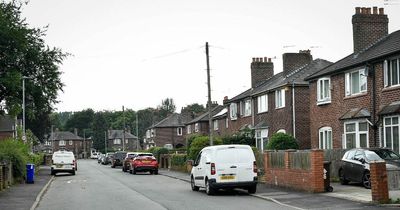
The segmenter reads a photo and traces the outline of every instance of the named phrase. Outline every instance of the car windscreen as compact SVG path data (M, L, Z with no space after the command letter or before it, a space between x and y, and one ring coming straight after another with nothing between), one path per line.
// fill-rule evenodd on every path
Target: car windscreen
M145 154L139 154L136 156L151 156L152 158L153 154L149 154L147 153Z
M367 160L370 161L383 161L383 159L378 156L375 152L371 151L365 151L365 155Z
M400 158L400 156L394 152L390 150L375 150L377 151L373 151L378 155L383 159L386 160L399 160Z
M216 158L218 163L228 164L229 163L248 163L253 161L254 159L254 155L252 151L248 149L244 148L225 148L221 149L218 149L216 153Z

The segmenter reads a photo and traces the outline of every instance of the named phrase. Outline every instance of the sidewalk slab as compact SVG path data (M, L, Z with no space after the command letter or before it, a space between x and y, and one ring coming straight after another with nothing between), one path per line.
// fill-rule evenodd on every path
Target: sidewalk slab
M35 174L34 179L34 184L28 184L24 183L20 184L16 184L7 189L0 192L0 209L26 210L31 208L34 203L35 203L37 195L40 193L44 186L48 183L52 176L50 174L50 167L46 166L40 166L40 170L39 170L38 174Z

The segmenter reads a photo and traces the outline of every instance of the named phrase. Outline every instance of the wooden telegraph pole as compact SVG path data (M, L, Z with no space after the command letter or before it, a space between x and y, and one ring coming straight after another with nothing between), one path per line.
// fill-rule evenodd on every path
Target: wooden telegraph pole
M206 42L206 53L207 71L207 76L208 94L208 107L209 125L209 134L210 146L214 145L213 144L212 126L212 122L211 109L212 111L211 104L211 90L210 77L210 73L209 56L209 49L208 42Z

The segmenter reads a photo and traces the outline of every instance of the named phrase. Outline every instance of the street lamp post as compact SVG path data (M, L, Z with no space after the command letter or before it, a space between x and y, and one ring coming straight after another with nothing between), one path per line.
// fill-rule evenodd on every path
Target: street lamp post
M26 107L25 102L25 79L31 79L31 77L23 76L22 79L22 84L23 98L22 96L23 104L22 106L23 110L23 118L22 127L23 125L22 132L22 138L24 142L27 140L26 137L26 130L25 126L26 128L25 119L25 105Z

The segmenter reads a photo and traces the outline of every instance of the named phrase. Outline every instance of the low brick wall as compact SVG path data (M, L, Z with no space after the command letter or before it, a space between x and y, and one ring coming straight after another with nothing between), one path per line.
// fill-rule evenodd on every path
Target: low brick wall
M311 192L324 192L324 177L323 179L324 171L323 164L324 158L323 151L321 150L298 151L294 150L285 150L284 153L284 167L277 167L268 159L274 156L272 153L279 153L272 151L265 151L264 155L264 159L265 181L267 185L273 185L281 187L289 188ZM291 166L291 163L293 163L293 157L295 156L298 158L301 156L295 155L292 155L297 152L302 153L303 158L307 159L305 162L309 161L309 164L303 164L306 165L302 168ZM304 160L295 160L301 162Z
M371 187L372 201L379 203L388 203L389 199L388 180L386 168L386 164L385 160L380 162L376 161L377 162L371 162L370 165L370 175Z

